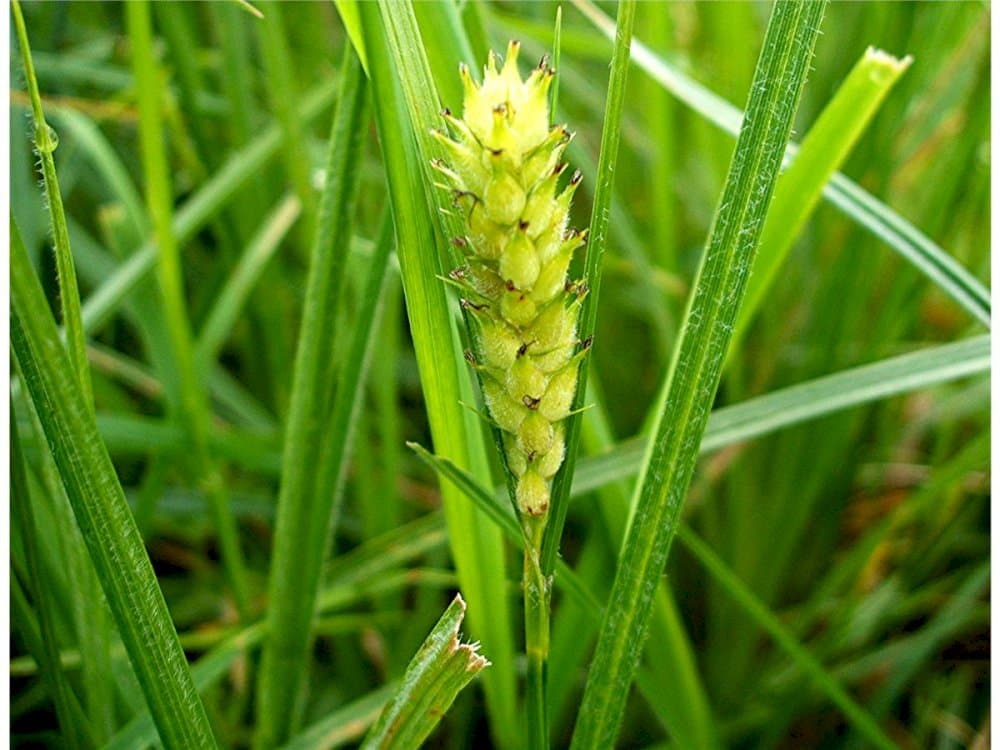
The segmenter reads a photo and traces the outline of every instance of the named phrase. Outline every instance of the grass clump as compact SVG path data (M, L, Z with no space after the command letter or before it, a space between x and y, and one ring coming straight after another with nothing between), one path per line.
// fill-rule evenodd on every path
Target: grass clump
M348 745L462 747L978 747L988 738L989 508L989 13L979 4L828 4L798 4L568 3L333 3L187 3L14 5L11 171L11 736L14 747L318 748Z

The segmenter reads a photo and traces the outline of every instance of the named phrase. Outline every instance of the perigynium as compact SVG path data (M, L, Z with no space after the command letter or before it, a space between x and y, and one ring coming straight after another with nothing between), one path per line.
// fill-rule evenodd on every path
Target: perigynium
M549 124L548 93L555 73L544 58L524 81L517 69L518 42L511 42L499 71L497 57L491 51L481 84L475 83L467 66L459 66L464 88L463 117L444 112L448 132L434 132L448 157L433 164L448 180L455 206L465 218L465 234L452 240L463 252L465 263L449 274L464 294L462 304L476 324L467 358L478 371L489 416L503 434L503 452L508 468L515 478L517 507L527 517L543 520L549 508L551 481L565 458L564 425L575 395L579 361L590 345L577 339L578 308L588 289L584 282L567 282L567 271L575 250L585 242L586 234L566 227L571 200L581 178L578 171L559 189L567 165L560 159L572 136L565 126Z

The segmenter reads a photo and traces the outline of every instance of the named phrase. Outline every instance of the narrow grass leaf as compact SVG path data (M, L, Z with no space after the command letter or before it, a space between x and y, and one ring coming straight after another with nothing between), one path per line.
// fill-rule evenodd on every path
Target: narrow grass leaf
M350 39L351 44L360 60L367 76L368 74L368 66L363 34L357 0L333 0L343 25Z
M646 464L588 679L572 743L573 749L608 747L614 742L644 639L656 581L661 576L693 470L733 326L807 72L824 7L824 2L781 3L774 7L749 98L748 110L691 299L684 328L669 375L664 409L659 409L654 439Z
M478 644L463 644L459 639L459 630L467 608L461 596L457 595L428 636L421 648L411 661L395 694L361 745L364 750L411 750L419 747L439 722L461 690L481 671L489 665L489 661L478 653Z
M32 111L35 151L41 165L42 181L50 222L59 288L59 302L66 334L67 351L89 407L94 408L91 375L86 353L86 337L83 326L77 275L54 157L59 141L58 135L47 123L42 105L25 24L19 3L13 2L12 9ZM83 683L87 709L93 715L93 727L98 740L110 726L114 710L110 687L110 642L112 637L110 625L105 609L99 607L88 610L88 627L79 629L80 646L86 655L87 668L83 671ZM74 588L77 615L83 615L82 599L95 595L97 584L90 570L77 569L78 576Z
M657 685L672 685L672 690L646 690L639 686L647 702L667 728L672 739L682 747L719 748L720 744L706 689L698 669L696 656L668 580L664 578L659 581L650 616L650 638L646 647L645 669L652 674ZM613 560L621 547L629 514L632 483L623 480L616 483L607 483L598 490L597 504L605 529L605 539L595 538L594 542L607 544ZM591 407L584 413L581 438L588 455L602 455L612 446L612 426L594 380L587 392ZM591 645L580 656L581 660L590 655Z
M26 29L19 2L13 0L11 6L20 47L24 72L32 107L35 149L41 164L46 201L50 217L60 293L59 295L62 315L67 334L67 349L71 363L85 395L92 408L93 396L89 369L86 357L86 339L83 327L76 273L72 254L64 209L53 155L59 141L57 134L47 123L43 111Z
M983 283L911 223L841 173L835 173L823 189L823 197L857 223L885 242L959 305L984 325L990 326L990 293ZM725 132L735 136L739 133L744 113L664 60L636 39L631 50L635 63L679 99ZM609 39L614 39L614 23L607 15L588 0L573 0L576 7ZM785 159L791 161L794 157L796 145L789 144Z
M379 8L363 3L360 7L373 90L378 131L388 178L407 313L435 451L489 482L489 469L480 425L459 400L472 400L471 384L462 355L459 337L441 276L443 272L426 191L425 170L430 168L416 146L420 124L407 110L398 82L417 69L427 69L419 43L407 56L390 50ZM501 747L515 747L516 706L513 640L501 534L464 502L456 489L446 485L441 496L449 529L451 548L462 590L470 605L469 626L491 655L496 666L482 679L493 735ZM393 9L387 16L403 18L413 30L412 8L406 6ZM425 96L434 96L433 89L424 89Z
M358 416L365 390L365 380L372 353L373 333L378 324L385 285L389 270L388 259L393 246L391 224L386 220L377 245L378 249L368 270L368 276L344 363L339 374L335 400L316 466L315 500L304 536L295 539L297 554L293 555L289 570L295 570L294 588L301 588L304 573L318 582L320 571L304 570L302 549L325 551L329 545L331 530L338 518L342 501L350 453L357 427ZM315 610L318 593L314 585L313 596L307 603ZM287 671L276 677L288 679ZM318 568L322 561L321 557L314 561ZM284 581L282 585L288 586L290 581Z
M901 355L801 383L713 411L709 419L699 450L704 454L841 410L963 378L988 373L990 366L990 335L982 335ZM608 452L582 460L574 479L573 496L583 495L609 482L633 476L640 469L648 441L642 438L633 438L620 443Z
M26 390L32 399L115 620L165 746L172 748L216 748L205 711L197 694L153 570L112 465L62 347L38 281L13 223L11 229L11 340Z
M598 302L606 247L614 182L615 166L617 162L635 12L635 0L622 0L618 6L614 47L603 124L600 152L585 264L584 279L590 290L580 313L579 328L581 341L587 342L595 333ZM553 482L550 518L546 528L541 551L541 569L547 576L554 570L568 507L580 431L580 416L569 417L566 427L566 458ZM578 411L584 407L589 363L593 357L593 352L581 362L573 410Z
M320 218L313 242L293 378L269 583L269 633L258 682L259 719L255 741L257 747L273 747L287 739L294 722L294 708L305 679L310 632L321 565L326 548L326 536L312 541L314 524L319 523L323 531L329 529L332 498L320 494L317 479L324 442L330 440L327 420L334 330L347 253L366 113L366 86L357 57L349 46L345 51L337 113L332 124L326 169L327 183L321 199ZM337 391L353 390L351 384L341 383Z
M745 300L738 316L730 351L735 350L765 298L801 229L820 199L824 185L841 165L895 83L912 62L910 57L899 60L884 52L869 47L817 119L797 151L791 165L782 175L776 187L771 209L765 222L752 274L748 282Z
M552 51L552 68L558 72L560 71L561 63L562 21L562 5L556 7L554 25ZM558 113L560 79L558 74L551 85L549 105L552 125L558 122Z

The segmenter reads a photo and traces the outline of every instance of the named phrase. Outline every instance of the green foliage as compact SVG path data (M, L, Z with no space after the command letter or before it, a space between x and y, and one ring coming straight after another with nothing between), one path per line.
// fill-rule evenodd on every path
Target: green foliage
M989 515L990 12L980 3L829 3L795 118L788 122L800 65L783 98L752 80L769 18L812 14L813 4L517 2L229 2L35 3L12 5L11 110L11 744L15 747L285 747L300 750L356 745L403 717L399 746L536 748L580 745L643 747L971 747L988 739ZM534 107L532 138L558 134L545 153L573 167L532 176L482 146L497 146L459 120L493 128L493 111L467 111L459 64L479 83L491 49L501 53L518 39L522 74L546 53L557 77ZM478 673L425 671L416 692L409 668L431 630L445 652L457 632L456 589L468 605L461 642L478 641L492 665ZM518 286L555 292L517 331L510 302L448 272L474 265ZM549 495L545 525L524 526L511 499L509 470L527 476L552 438L533 498ZM457 210L438 182L491 199L490 211ZM576 252L530 232L591 227ZM551 369L535 339L556 343ZM477 234L497 245L450 243ZM583 176L563 200L574 168Z
M466 604L459 595L453 600L411 661L396 692L360 746L366 750L399 748L403 750L420 747L450 707L458 693L481 671L490 665L488 660L477 652L478 644L460 643L459 630L466 611Z

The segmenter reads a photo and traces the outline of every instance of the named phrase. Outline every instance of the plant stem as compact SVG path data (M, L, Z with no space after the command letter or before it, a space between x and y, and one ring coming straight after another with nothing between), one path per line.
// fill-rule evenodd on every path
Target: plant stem
M545 527L545 519L529 519L525 520L526 544L524 552L523 589L524 597L525 637L527 664L525 697L528 729L527 745L530 750L546 750L549 746L547 686L547 667L549 655L551 588L551 578L542 571L540 555L542 535Z

